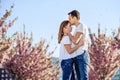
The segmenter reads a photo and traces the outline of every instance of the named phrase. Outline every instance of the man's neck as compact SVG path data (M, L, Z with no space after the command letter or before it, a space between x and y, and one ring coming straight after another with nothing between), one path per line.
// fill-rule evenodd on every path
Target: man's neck
M75 24L76 28L80 23L80 21L77 21Z

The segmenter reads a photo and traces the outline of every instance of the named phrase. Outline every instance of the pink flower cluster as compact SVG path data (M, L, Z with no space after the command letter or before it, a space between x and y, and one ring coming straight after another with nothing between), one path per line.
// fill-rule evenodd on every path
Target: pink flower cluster
M101 34L100 32L100 28L98 28L98 37L96 37L96 35L91 33L91 32L89 29L90 33L91 45L89 47L89 51L91 59L90 72L90 80L94 80L92 79L99 80L111 80L112 78L113 77L114 77L120 66L120 38L117 37L120 37L120 35L118 35L115 37L112 36L111 38L111 36L109 37L106 36L106 34ZM118 29L118 34L120 34L120 29Z
M8 71L10 75L11 74L12 77L17 78L22 80L31 79L35 79L37 78L39 80L56 80L57 77L55 77L59 74L59 70L58 70L54 67L56 66L52 64L52 58L46 58L46 54L48 50L49 46L49 44L44 44L46 43L45 40L41 40L38 44L39 45L32 46L32 35L29 39L29 36L28 38L25 31L24 34L20 33L22 34L17 33L16 35L17 35L14 40L16 40L14 44L13 49L11 49L11 57L10 57L4 62L4 66L7 71Z
M0 45L0 61L1 63L7 71L14 79L21 80L58 80L57 77L57 76L60 72L60 69L55 67L57 67L57 64L54 64L53 66L53 59L51 57L47 58L46 59L46 54L50 45L48 42L47 44L45 40L40 40L40 41L37 45L33 45L32 42L32 33L30 37L29 38L24 28L24 32L22 33L16 32L18 33L13 34L13 36L11 37L6 37L6 32L7 34L8 29L12 27L14 23L17 19L16 17L12 22L11 21L8 25L6 21L9 16L11 15L12 11L12 10L8 10L10 11L6 11L5 15L0 19L0 38L1 36ZM49 53L49 56L53 54L55 52L53 51ZM12 5L12 7L11 9L14 7Z

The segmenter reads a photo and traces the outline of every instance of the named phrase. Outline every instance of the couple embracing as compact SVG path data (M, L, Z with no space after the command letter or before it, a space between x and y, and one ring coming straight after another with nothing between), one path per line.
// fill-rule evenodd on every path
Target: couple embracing
M62 76L62 80L89 80L88 77L89 67L90 59L88 51L88 29L85 25L80 22L80 13L76 10L74 10L68 13L69 19L70 20L66 20L61 23L60 26L58 37L58 42L60 45L60 55L59 57L61 61ZM73 35L71 34L72 28L72 26L76 26L76 27L75 31Z

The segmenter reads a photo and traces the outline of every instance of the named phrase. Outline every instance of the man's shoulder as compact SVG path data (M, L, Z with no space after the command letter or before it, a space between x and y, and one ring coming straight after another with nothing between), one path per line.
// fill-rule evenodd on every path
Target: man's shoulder
M87 29L88 31L88 28L86 24L82 24L83 29Z
M87 25L83 23L79 23L81 24L77 27L80 28L84 28L82 29L87 28Z
M80 23L82 27L86 27L88 26L84 23Z

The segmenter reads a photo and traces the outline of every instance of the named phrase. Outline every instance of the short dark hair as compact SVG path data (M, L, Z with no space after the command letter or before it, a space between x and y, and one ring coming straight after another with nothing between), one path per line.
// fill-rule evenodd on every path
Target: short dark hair
M79 11L75 10L72 11L67 14L70 15L71 13L71 16L76 17L78 19L80 19L80 15Z

